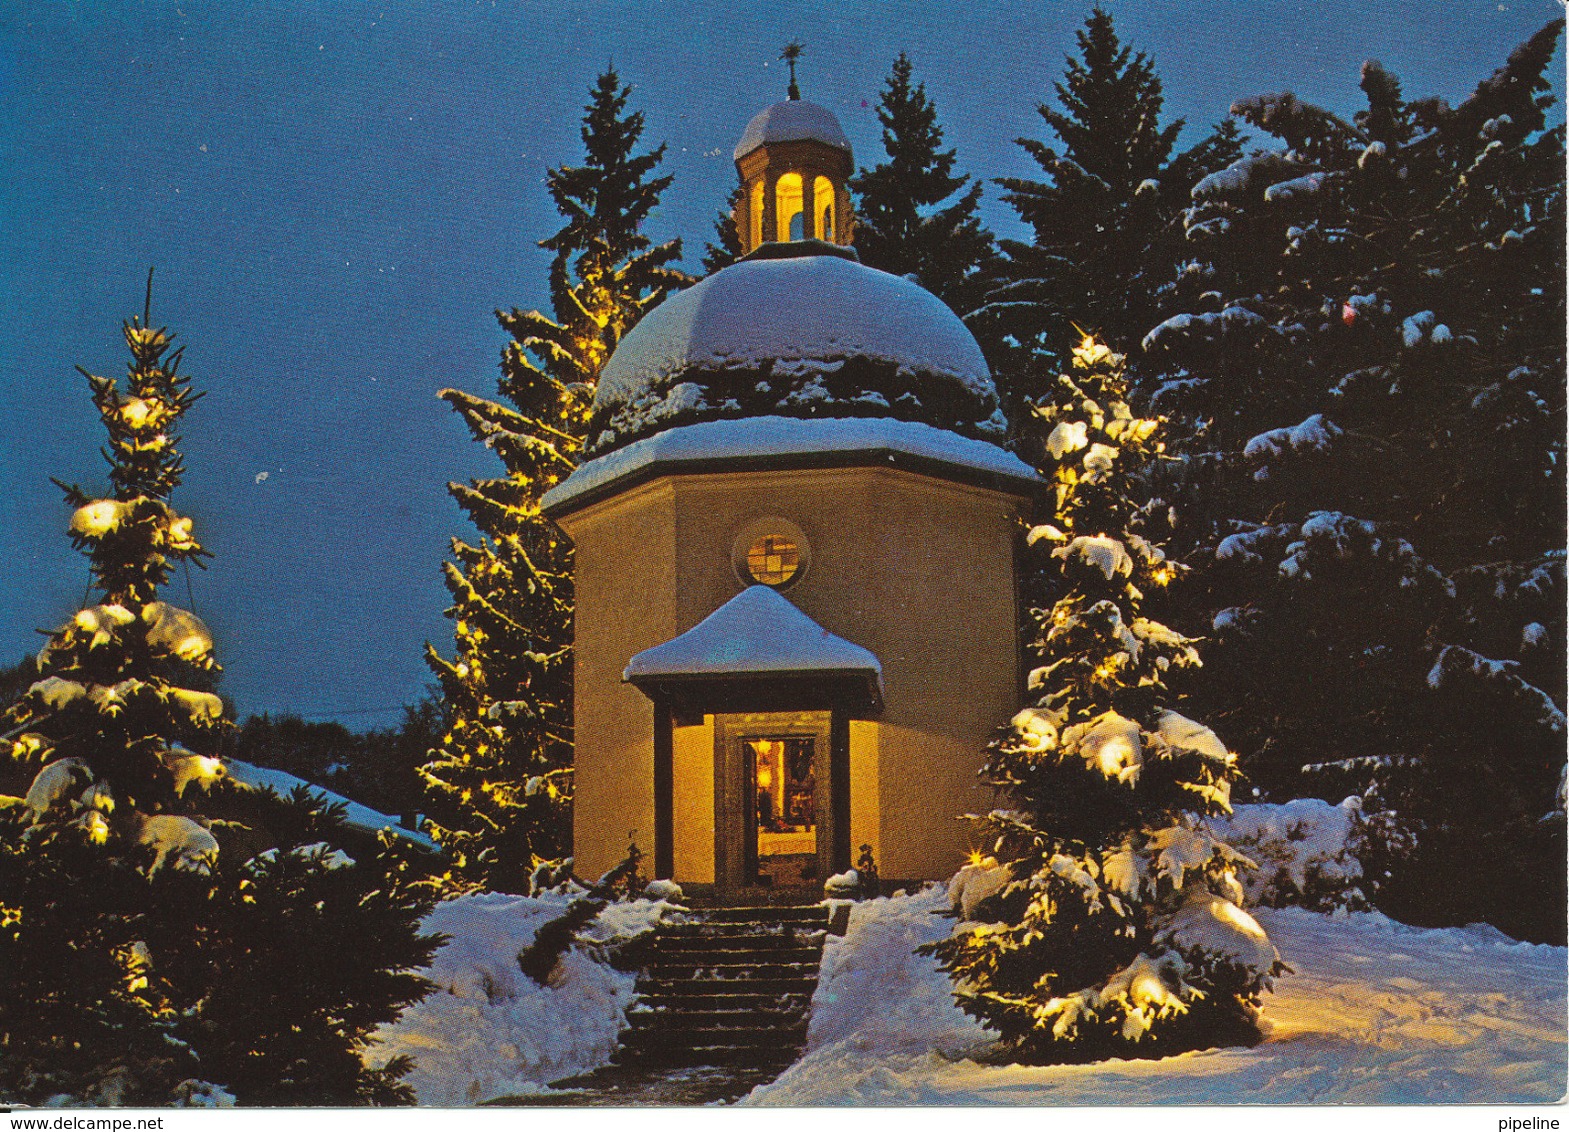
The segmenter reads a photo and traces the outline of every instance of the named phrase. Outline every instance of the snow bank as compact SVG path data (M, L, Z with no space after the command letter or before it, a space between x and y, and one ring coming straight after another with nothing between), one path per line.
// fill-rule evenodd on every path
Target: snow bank
M813 998L807 1039L808 1063L817 1051L840 1051L850 1059L863 1061L890 1053L936 1051L955 1057L990 1043L991 1035L954 1005L950 981L931 957L914 955L915 947L947 937L954 925L945 888L935 886L912 895L855 903L845 937L829 936L825 943L819 984ZM815 1103L810 1101L783 1100L771 1103Z
M774 1082L755 1090L742 1103L759 1105L996 1105L1552 1103L1565 1094L1566 953L1564 948L1516 943L1490 927L1433 930L1406 927L1376 912L1327 915L1300 909L1261 909L1256 917L1292 968L1264 1000L1266 1038L1258 1047L1202 1051L1159 1060L1115 1060L1085 1065L1034 1067L985 1065L964 1058L985 1051L988 1033L953 1007L947 980L931 959L910 954L912 947L945 934L953 921L931 914L947 904L941 890L857 905L847 937L828 942L823 981L814 1000L807 1056Z
M519 970L517 956L543 924L561 914L573 898L556 894L535 898L481 892L443 902L423 921L423 930L452 936L424 973L437 987L393 1024L379 1029L372 1057L377 1066L402 1053L413 1057L416 1066L406 1079L422 1105L470 1105L500 1096L537 1091L549 1082L608 1063L633 994L636 972L619 972L578 947L566 952L550 986L540 987ZM654 926L666 904L641 900L609 907L588 933L595 939L631 936Z
M753 1091L742 1105L817 1105L1435 1104L1553 1102L1564 1094L1565 948L1517 943L1492 928L1410 928L1375 912L1329 915L1297 909L1263 909L1256 916L1292 968L1265 1000L1266 1040L1251 1049L1215 1049L1151 1061L1110 1061L1072 1066L990 1066L962 1058L984 1051L988 1034L953 1006L948 981L931 959L909 953L915 945L945 934L952 922L932 914L947 903L940 890L858 905L844 940L829 940L804 1057L776 1081Z

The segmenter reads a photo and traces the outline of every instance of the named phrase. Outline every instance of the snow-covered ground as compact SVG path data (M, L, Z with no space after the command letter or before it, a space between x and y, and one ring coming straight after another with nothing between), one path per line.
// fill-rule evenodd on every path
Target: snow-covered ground
M1282 976L1264 1005L1268 1037L1255 1048L1205 1051L1154 1061L1133 1060L1050 1067L990 1066L968 1059L987 1051L990 1035L953 1005L946 977L912 948L948 933L946 893L939 889L856 905L847 937L829 940L808 1037L808 1055L773 1083L759 1088L741 1103L759 1105L1073 1105L1335 1103L1378 1104L1554 1102L1566 1091L1566 951L1562 948L1517 943L1488 927L1437 930L1406 927L1378 913L1325 914L1294 908L1255 911L1294 973Z
M470 1105L500 1096L536 1091L547 1083L609 1062L637 975L618 971L584 948L572 948L564 956L549 986L540 987L520 971L516 957L543 924L563 913L571 898L557 893L535 898L484 892L443 902L424 921L425 930L450 935L426 973L437 988L394 1023L378 1030L371 1060L378 1065L401 1053L413 1057L416 1066L407 1078L422 1105L445 1106ZM594 938L629 937L653 927L666 905L641 899L608 907L591 930Z
M1486 926L1445 929L1410 928L1378 913L1268 907L1251 909L1292 969L1264 1000L1266 1038L1256 1047L1202 1051L1159 1060L1118 1060L1086 1065L1035 1067L985 1064L995 1038L953 1004L949 979L914 948L950 932L948 889L935 885L914 894L854 904L846 937L828 937L803 1060L741 1102L753 1105L1032 1105L1553 1103L1564 1097L1569 1078L1569 959L1564 948L1519 943ZM438 989L378 1034L375 1062L408 1053L417 1064L408 1078L423 1105L453 1106L537 1091L549 1082L608 1063L633 994L636 974L614 970L595 941L625 940L651 929L673 906L647 899L610 905L563 959L548 987L534 985L518 968L517 955L572 899L557 893L534 899L486 892L444 902L424 924L451 937L428 972ZM1218 829L1259 861L1249 898L1275 904L1309 898L1319 907L1357 902L1361 871L1351 850L1358 800L1337 806L1314 801L1242 806Z

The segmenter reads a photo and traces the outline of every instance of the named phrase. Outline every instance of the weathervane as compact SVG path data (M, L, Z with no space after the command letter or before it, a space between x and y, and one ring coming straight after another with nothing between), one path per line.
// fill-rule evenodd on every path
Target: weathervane
M779 58L786 62L790 70L790 81L788 89L788 99L795 100L800 100L800 91L796 81L795 66L803 50L803 46L797 41L792 41L786 45Z

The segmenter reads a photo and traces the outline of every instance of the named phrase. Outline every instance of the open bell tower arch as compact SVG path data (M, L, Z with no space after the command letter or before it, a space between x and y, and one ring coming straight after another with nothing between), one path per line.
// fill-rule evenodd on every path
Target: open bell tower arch
M854 169L851 147L832 111L802 99L794 78L794 63L800 49L793 43L782 56L791 64L790 97L759 112L748 125L734 154L743 194L733 219L745 253L753 252L764 243L782 243L813 239L844 246L852 244L854 223L847 183Z

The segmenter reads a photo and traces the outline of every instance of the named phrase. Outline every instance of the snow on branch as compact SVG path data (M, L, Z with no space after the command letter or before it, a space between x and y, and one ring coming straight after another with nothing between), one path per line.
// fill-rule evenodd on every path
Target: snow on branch
M1265 479L1269 473L1268 462L1279 460L1288 454L1300 455L1327 452L1343 431L1321 413L1315 413L1296 425L1274 429L1254 436L1245 445L1243 454L1245 459L1261 465L1254 478Z
M1535 708L1538 722L1557 733L1565 732L1565 714L1547 693L1519 676L1519 663L1511 660L1494 660L1460 645L1445 645L1427 676L1428 686L1438 691L1455 679L1467 677L1486 682L1495 682L1506 688L1514 697Z
M1273 181L1281 175L1301 169L1282 152L1266 150L1243 157L1225 168L1202 178L1192 189L1192 198L1197 204L1222 199L1231 199L1245 194L1259 184Z

